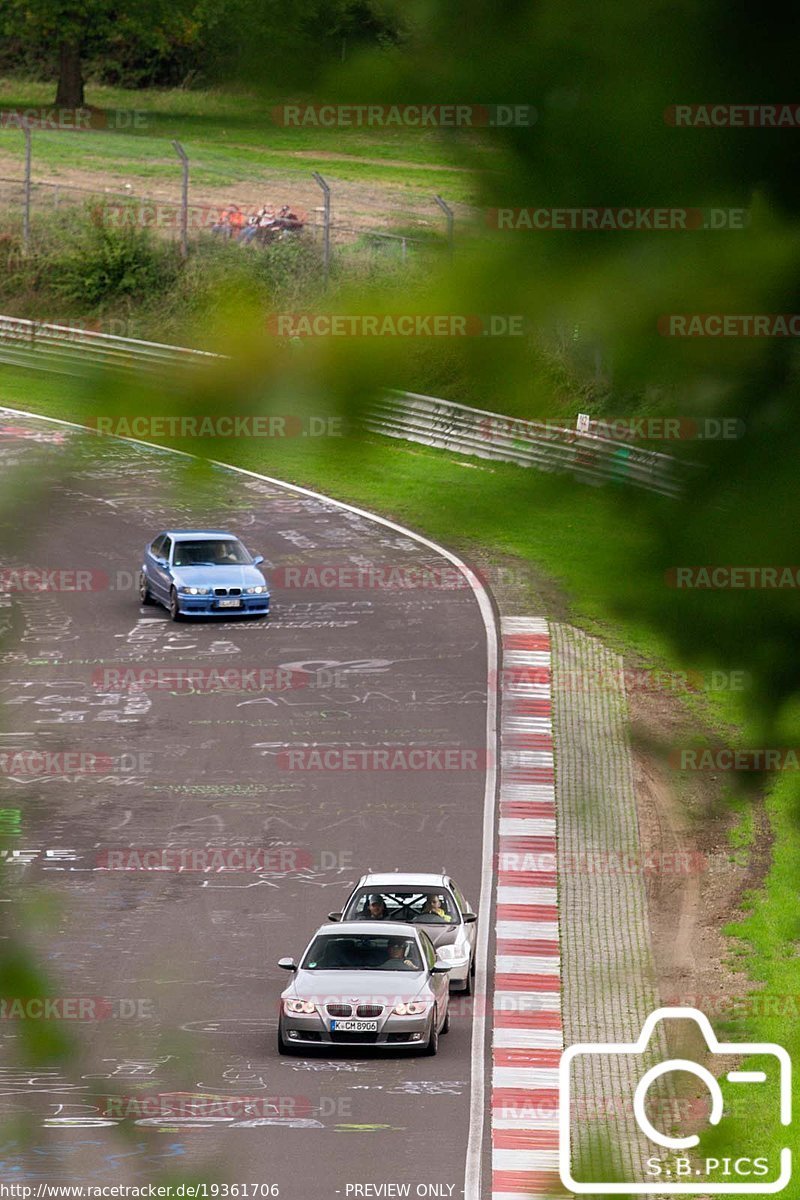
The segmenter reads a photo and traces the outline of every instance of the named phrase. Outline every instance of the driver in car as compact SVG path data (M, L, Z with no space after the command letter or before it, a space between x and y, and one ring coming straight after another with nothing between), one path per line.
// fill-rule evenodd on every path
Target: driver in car
M388 957L382 965L383 969L419 969L418 964L406 955L407 944L405 939L398 937L389 939L387 950Z
M385 920L388 916L388 911L384 900L381 895L371 895L367 905L363 911L362 915L362 919L373 920Z

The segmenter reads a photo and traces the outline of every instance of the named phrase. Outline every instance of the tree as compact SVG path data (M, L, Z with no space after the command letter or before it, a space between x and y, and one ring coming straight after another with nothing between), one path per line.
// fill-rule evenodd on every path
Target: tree
M103 0L0 0L0 31L21 47L34 52L44 62L51 58L50 49L57 46L57 85L55 103L58 107L81 108L85 101L85 63L116 51L122 45L135 47L136 52L168 56L198 43L203 27L203 4L197 0L128 0L124 6Z

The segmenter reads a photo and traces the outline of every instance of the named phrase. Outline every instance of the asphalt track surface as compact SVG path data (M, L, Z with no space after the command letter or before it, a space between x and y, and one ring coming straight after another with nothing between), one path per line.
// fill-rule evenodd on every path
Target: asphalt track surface
M141 607L132 588L144 543L162 527L230 527L266 559L268 578L293 565L448 566L434 551L386 527L326 502L221 469L193 476L174 454L67 432L62 445L36 439L54 425L0 415L2 476L17 468L37 494L2 515L3 565L102 572L91 592L13 593L0 608L2 747L46 751L87 751L116 759L108 774L2 778L4 808L19 811L19 831L3 875L4 900L42 895L56 902L49 916L23 927L45 962L53 996L111 998L119 1015L78 1024L79 1053L67 1066L30 1068L19 1064L19 1022L0 1020L0 1175L4 1182L142 1183L180 1177L276 1186L286 1200L332 1200L359 1184L437 1185L439 1196L463 1196L470 1121L472 1003L453 997L453 1025L436 1058L339 1050L307 1057L278 1057L276 1046L278 995L290 977L274 965L282 954L298 956L311 933L365 869L449 870L476 906L481 885L484 767L453 770L289 770L278 756L284 747L486 749L487 633L470 587L320 589L274 586L271 619L172 623L163 609ZM99 668L163 666L288 668L305 676L306 687L244 693L107 692L91 683ZM98 866L109 848L279 848L296 856L293 870L126 872ZM200 1116L142 1117L131 1099L146 1105L164 1093L203 1103ZM213 1118L205 1096L242 1104L241 1115ZM487 1138L483 1194L490 1192ZM30 1123L27 1143L14 1119Z

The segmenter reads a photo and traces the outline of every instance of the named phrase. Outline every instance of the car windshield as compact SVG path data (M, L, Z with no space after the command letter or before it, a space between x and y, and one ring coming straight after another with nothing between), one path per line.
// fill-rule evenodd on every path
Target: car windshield
M178 541L174 548L173 565L182 567L193 566L221 566L235 564L249 564L252 560L243 545L236 539L205 539L193 541Z
M301 965L302 969L313 971L423 971L421 955L415 939L398 936L375 936L319 935L313 941Z
M451 895L446 889L428 889L386 890L374 891L364 889L357 893L344 914L345 920L387 920L434 925L459 923L458 911Z

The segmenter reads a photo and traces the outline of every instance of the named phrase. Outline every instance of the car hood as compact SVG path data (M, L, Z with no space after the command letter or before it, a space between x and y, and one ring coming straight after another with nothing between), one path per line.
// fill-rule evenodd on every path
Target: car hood
M299 970L285 994L303 999L326 1000L347 1002L353 998L360 1000L403 998L413 998L426 987L427 977L424 972L402 971L307 971Z
M172 567L172 576L178 584L189 586L226 587L240 587L265 586L266 580L262 573L256 566L248 564L230 564L217 566L200 566Z
M454 944L457 938L459 929L463 927L458 924L433 925L421 924L436 949L445 945Z

